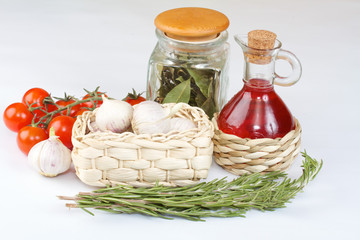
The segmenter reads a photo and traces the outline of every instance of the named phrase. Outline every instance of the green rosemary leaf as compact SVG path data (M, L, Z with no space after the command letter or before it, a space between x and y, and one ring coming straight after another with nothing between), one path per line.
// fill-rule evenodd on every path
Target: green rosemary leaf
M88 213L93 216L95 216L95 214L85 208L81 207L80 207L82 210Z
M289 201L293 198L312 180L316 177L323 165L323 161L319 162L312 158L305 152L302 154L304 158L302 167L303 171L302 175L297 179L290 179L284 172L273 172L262 175L258 173L242 176L228 182L225 178L200 183L194 186L176 187L178 188L157 185L151 188L136 188L129 186L124 186L108 187L88 193L80 193L75 197L69 197L59 196L60 199L67 200L72 200L76 202L75 204L66 204L69 208L77 207L82 209L91 214L87 209L91 208L114 213L123 213L130 214L137 213L162 218L171 219L170 216L180 217L194 221L203 221L203 218L210 217L244 217L246 212L252 209L256 209L262 211L272 211L278 208L284 208Z

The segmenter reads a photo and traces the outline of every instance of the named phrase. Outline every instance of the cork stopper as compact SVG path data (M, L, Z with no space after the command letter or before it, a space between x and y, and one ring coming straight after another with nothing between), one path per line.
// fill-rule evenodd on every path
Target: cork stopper
M229 19L223 14L215 10L205 8L193 7L186 7L184 8L179 8L173 9L160 13L155 19L155 24L157 28L165 33L168 37L179 40L186 41L205 41L213 39L217 37L220 32L224 31L228 28L229 24Z
M265 30L253 30L248 33L248 47L253 48L245 55L248 57L248 61L253 63L260 64L266 64L271 62L271 53L266 53L266 51L260 51L263 50L270 50L274 48L275 41L277 36L275 33Z

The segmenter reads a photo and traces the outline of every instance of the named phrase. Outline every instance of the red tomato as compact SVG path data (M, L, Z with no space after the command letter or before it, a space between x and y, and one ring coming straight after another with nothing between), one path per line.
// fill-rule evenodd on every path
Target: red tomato
M35 119L35 123L37 123L37 126L45 129L46 131L46 127L45 126L47 121L50 116L47 117L40 122L42 123L38 123L41 117L45 116L46 114L46 113L39 110L37 110L33 111L39 113L37 114ZM49 113L54 111L58 109L56 106L50 103L49 103L45 105L47 106L42 107L43 110ZM60 113L57 113L52 116L52 118L53 118L57 116L60 116Z
M13 103L6 108L3 115L3 119L7 128L15 132L17 132L22 128L30 124L31 124L32 120L34 116L28 109L26 105L22 103Z
M79 103L78 105L76 105L70 108L70 112L69 115L68 114L68 110L64 110L60 112L64 115L67 115L72 117L75 117L77 112L79 111L81 107ZM59 106L59 108L67 107L66 106L75 102L75 100L71 99L66 101L64 100L59 100L55 103Z
M54 118L50 121L47 130L48 128L48 132L52 126L53 127L55 132L55 135L60 137L59 138L63 144L71 150L73 146L71 141L72 129L73 126L75 122L75 119L69 116L59 116Z
M82 115L85 111L88 111L88 109L83 108L79 110L75 115L75 117Z
M46 90L39 88L31 88L33 89L29 89L24 95L22 99L22 101L26 106L27 104L27 103L33 107L33 108L38 107L42 107L42 109L45 109L43 101L46 97L50 96L48 92ZM38 119L46 114L42 111L38 109L36 110L34 110L33 113L36 114L36 118Z
M129 97L126 97L125 101L129 103L129 104L133 106L141 102L146 101L146 99L144 98L145 97L139 96L135 99L132 98L128 96Z
M132 93L128 93L128 94L123 100L127 102L131 105L133 106L141 102L146 101L146 99L140 95L143 93L137 94L139 93L136 93L135 89L131 89L134 91Z
M51 112L57 110L58 109L54 104L50 103L49 102L46 106L46 108L47 112Z
M81 107L93 108L94 104L90 101L89 102L85 102L81 104ZM103 102L102 100L97 100L99 101L95 101L96 105L96 107L100 107L101 106ZM94 97L89 94L86 94L82 99L84 100L89 98L92 97ZM98 96L105 95L103 96L107 97L107 95L101 92L97 92Z
M48 139L48 135L46 131L42 128L29 126L24 126L26 127L21 128L17 136L17 143L19 148L24 154L28 155L29 152L34 145L39 142Z
M46 111L49 113L54 111L58 109L57 106L53 105L55 104L50 104L50 103L46 105ZM54 117L62 115L59 113L57 113L52 116Z
M31 89L30 89L25 93L23 97L22 101L26 106L26 102L29 104L38 103L37 106L44 106L43 102L44 98L49 96L49 94L46 90L39 88L33 88Z

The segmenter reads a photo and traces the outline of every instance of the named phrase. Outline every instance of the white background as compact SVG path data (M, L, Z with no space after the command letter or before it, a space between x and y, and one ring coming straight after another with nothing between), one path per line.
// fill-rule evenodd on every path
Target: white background
M0 67L1 95L0 108L2 112L11 103L21 101L22 95L31 87L42 87L56 96L62 96L64 92L80 97L84 95L83 88L91 90L98 86L110 96L121 99L133 88L144 92L147 69L147 61L156 42L153 20L158 13L171 8L187 6L200 6L216 9L226 14L230 18L229 39L231 49L230 78L228 96L233 96L242 86L242 75L243 55L232 36L255 29L267 29L275 32L283 43L283 48L294 52L303 64L303 78L293 87L275 87L277 91L303 126L302 147L313 157L324 160L324 167L316 179L285 208L270 212L249 211L246 218L230 218L226 219L208 218L206 222L192 222L180 219L170 221L137 215L112 215L97 211L93 217L78 209L67 210L64 206L65 202L57 199L57 195L73 195L79 192L93 189L80 182L72 171L55 178L45 178L34 171L28 166L26 157L17 149L16 134L0 124L1 179L0 184L0 239L226 239L338 239L358 239L359 217L359 182L360 161L359 157L360 115L359 101L360 81L359 75L360 65L360 0L305 0L301 1L271 0L174 1L158 0L141 1L97 0L83 0L31 1L9 0L0 2ZM209 179L230 175L214 164L210 171ZM302 158L298 157L289 171L290 176L299 177ZM282 63L278 69L286 72L288 66Z

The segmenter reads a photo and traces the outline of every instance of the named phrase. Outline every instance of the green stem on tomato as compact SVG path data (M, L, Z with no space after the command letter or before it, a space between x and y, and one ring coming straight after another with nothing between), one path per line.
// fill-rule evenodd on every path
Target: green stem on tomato
M81 100L78 100L64 107L61 107L58 105L52 100L52 102L47 104L54 104L58 109L51 112L47 112L44 110L39 108L40 110L46 113L44 116L43 116L36 122L33 121L32 125L33 126L38 127L40 123L44 124L45 126L46 127L52 119L54 115L60 113L60 115L62 111L67 110L67 113L70 113L70 109L75 106L86 102L92 102L94 106L92 109L88 109L91 110L93 110L96 106L97 101L102 100L102 97L101 97L97 95L96 96ZM39 109L38 108L34 108L33 110L32 108L32 112L37 109ZM36 118L36 114L35 113L34 119ZM45 123L42 121L46 120L46 122Z

